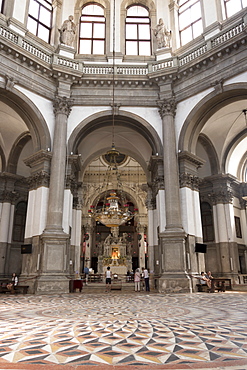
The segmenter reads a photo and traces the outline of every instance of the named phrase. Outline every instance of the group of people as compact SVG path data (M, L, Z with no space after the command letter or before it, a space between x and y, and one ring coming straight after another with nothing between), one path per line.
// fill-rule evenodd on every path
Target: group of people
M145 286L145 289L146 291L150 291L149 278L149 273L147 268L142 268L142 273L138 267L135 271L134 276L135 291L140 291L141 289L141 281L145 282L144 283L143 290Z
M149 273L147 268L142 268L142 273L138 267L135 271L134 275L134 279L135 291L140 291L141 289L141 284L142 280L144 282L144 286L146 291L150 291L149 278ZM111 284L112 274L110 268L110 266L108 266L105 273L106 291L107 292L109 292L111 289Z
M192 276L200 280L200 284L203 285L207 285L207 286L211 291L213 277L211 273L211 271L206 272L206 273L202 271L200 276Z

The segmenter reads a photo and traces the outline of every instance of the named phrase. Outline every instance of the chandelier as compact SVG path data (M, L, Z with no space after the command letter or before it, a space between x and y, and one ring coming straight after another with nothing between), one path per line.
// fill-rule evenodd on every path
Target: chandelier
M103 205L101 206L95 205L97 206L91 205L88 211L89 217L91 217L95 220L110 228L119 228L120 225L122 225L134 217L138 210L137 208L134 208L132 212L130 209L130 204L126 200L123 193L121 178L117 163L117 156L120 154L113 145L111 149L106 154L109 158L109 164L106 175L106 183L105 187ZM117 184L116 185L117 190L108 190L109 182Z

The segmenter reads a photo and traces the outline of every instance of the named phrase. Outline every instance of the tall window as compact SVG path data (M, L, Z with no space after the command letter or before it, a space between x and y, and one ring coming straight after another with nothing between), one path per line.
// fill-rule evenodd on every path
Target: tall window
M0 13L3 13L4 8L4 4L5 0L0 0Z
M95 4L91 4L86 6L82 10L82 14L80 20L80 25L79 48L79 54L105 54L105 24L106 22L104 14L104 9L100 6Z
M239 11L247 7L247 0L222 0L224 9L224 13L225 18L231 17L233 15Z
M127 9L126 26L126 55L151 55L151 37L150 24L151 24L148 10L142 6L137 5L133 5Z
M203 30L202 22L201 9L200 0L179 0L179 27L180 41L181 45L184 45L195 38L202 34Z
M14 221L13 228L13 241L19 242L23 242L24 241L24 237L25 227L26 217L27 203L22 201L17 204L15 211Z
M28 19L27 26L28 30L40 38L48 43L50 42L51 29L52 25L52 0L30 0Z
M203 202L201 205L201 217L202 221L203 241L206 242L213 242L215 238L214 235L214 231L213 218L212 209L210 204L206 202Z

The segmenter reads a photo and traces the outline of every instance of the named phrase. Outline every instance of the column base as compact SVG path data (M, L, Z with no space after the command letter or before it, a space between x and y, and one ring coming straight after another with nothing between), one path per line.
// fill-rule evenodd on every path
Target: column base
M192 287L191 280L188 275L184 274L169 274L165 273L163 274L162 274L158 281L158 291L161 293L171 294L178 293L192 293Z
M65 275L51 274L44 274L46 275L42 275L37 279L36 284L35 294L56 294L69 293L69 281L70 281Z

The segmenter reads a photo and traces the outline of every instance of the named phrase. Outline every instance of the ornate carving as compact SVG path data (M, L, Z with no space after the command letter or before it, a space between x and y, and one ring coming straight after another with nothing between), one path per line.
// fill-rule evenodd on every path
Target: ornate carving
M11 191L5 190L0 193L0 202L3 203L8 203L15 204L20 195L18 192L14 191Z
M67 117L68 117L71 111L71 106L73 102L72 100L65 97L56 97L53 102L54 112L55 116L60 113L63 114L67 115Z
M175 116L177 103L174 97L173 97L169 99L165 99L157 101L157 103L159 107L159 113L161 117L162 118L163 118L168 115L170 115Z
M28 179L29 190L34 190L42 186L47 187L49 187L49 181L50 177L48 173L44 171L39 171L41 172L35 173L36 174L30 176Z
M222 203L224 204L228 204L233 202L233 192L230 190L221 190L217 192L212 192L211 196L212 202L214 205Z
M9 77L7 74L5 77L5 82L6 82L5 86L6 90L12 91L14 87L14 85L18 82L16 81L15 81L13 77Z
M181 173L179 176L180 185L181 189L183 187L187 187L193 190L197 190L198 192L199 188L200 181L199 177L188 173Z

